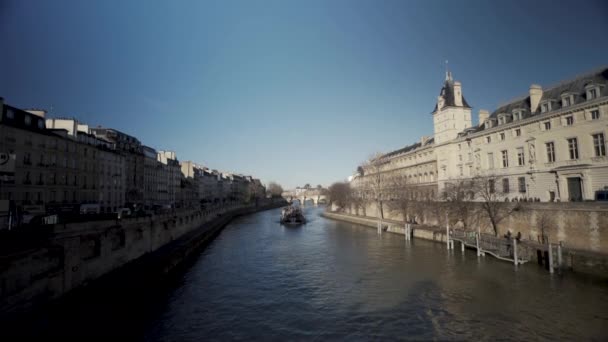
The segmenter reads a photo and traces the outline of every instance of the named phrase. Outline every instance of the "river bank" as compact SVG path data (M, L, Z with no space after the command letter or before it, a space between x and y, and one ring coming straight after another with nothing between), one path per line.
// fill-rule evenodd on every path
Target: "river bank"
M236 217L282 206L284 201L266 203L256 206L235 206L214 211L186 212L149 218L125 220L121 222L94 222L70 226L65 225L54 227L52 236L43 247L20 254L0 257L2 289L0 300L0 316L5 317L39 308L63 297L93 288L102 288L113 283L140 283L144 286L181 265L193 254L219 233L223 227Z
M608 255L586 251L572 249L568 249L564 253L563 259L560 271L574 272L586 276L596 277L608 282ZM412 225L412 237L446 244L446 232L445 228L433 226L419 225ZM329 212L325 211L320 215L330 219L353 223L376 229L378 225L378 219L374 217L367 217L343 213ZM383 219L383 232L387 232L395 234L405 235L405 229L403 221ZM543 265L544 253L540 260L532 256L526 266L537 264ZM546 251L546 246L536 245L535 248L542 252ZM557 256L555 258L554 264L557 260Z

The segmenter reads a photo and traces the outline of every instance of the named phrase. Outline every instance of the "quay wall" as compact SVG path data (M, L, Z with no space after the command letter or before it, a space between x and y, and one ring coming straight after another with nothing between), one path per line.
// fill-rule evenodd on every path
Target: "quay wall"
M504 203L505 210L511 207L518 206L518 210L513 212L502 220L498 225L499 237L510 231L514 236L520 231L523 239L534 241L542 243L542 235L551 243L562 243L568 248L588 252L608 254L608 203L592 202L573 202L551 203L524 202L520 203ZM445 227L447 210L443 202L412 202L407 214L410 219L415 218L416 222L428 226L436 226ZM481 208L481 203L470 202L475 213L469 217L469 229L476 231L479 226L481 233L494 234L489 221ZM343 209L343 213L374 218L378 217L378 211L375 203L369 202L364 206L358 208L352 207ZM395 210L391 202L387 201L383 206L384 219L404 221L402 210ZM457 224L458 218L456 213L449 218L451 226Z
M58 224L53 227L49 238L42 246L6 255L0 252L0 315L23 311L58 298L75 289L85 287L101 277L130 264L139 262L144 267L165 273L177 266L202 245L215 236L234 217L281 206L285 203L274 202L255 206L232 206L213 211L188 210L167 214L148 217L64 224ZM146 263L140 262L145 257Z
M604 253L590 251L564 248L564 267L569 271L601 278L608 279L608 254ZM437 226L430 226L419 224L412 224L412 236L415 238L433 241L435 242L446 243L446 233L445 229ZM378 222L377 218L369 216L359 216L352 214L328 211L321 215L327 218L361 225L376 229ZM404 220L383 219L383 232L388 232L396 234L405 235ZM535 265L537 260L531 260L525 265ZM538 248L546 248L546 246L542 246Z

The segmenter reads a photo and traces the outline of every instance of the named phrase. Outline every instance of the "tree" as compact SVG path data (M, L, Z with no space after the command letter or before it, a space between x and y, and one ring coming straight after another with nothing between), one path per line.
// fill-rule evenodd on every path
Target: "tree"
M349 183L343 182L336 182L331 185L328 190L328 193L330 201L330 208L333 203L342 210L351 204L352 192Z
M391 201L389 205L392 209L397 210L401 213L403 218L405 222L410 222L411 218L412 200L413 202L414 193L411 185L408 181L407 175L399 175L401 176L396 176L391 179Z
M282 197L281 196L283 192L283 188L278 183L274 182L270 182L267 188L267 192L271 195L272 198Z
M475 218L475 196L478 191L477 181L475 180L465 179L467 180L457 180L445 183L442 195L448 215L448 224L455 224L461 221L465 230L472 224Z
M305 189L310 189L311 187L312 186L308 183L307 182L304 186Z
M519 201L516 205L505 203L504 194L496 188L497 180L497 176L478 176L471 181L475 184L476 192L475 190L476 195L481 201L481 207L489 220L495 235L498 236L498 224L504 219L509 216L515 211L521 210L520 209Z
M382 169L386 162L383 158L383 154L379 153L374 153L366 160L361 167L363 174L366 179L365 183L369 189L373 199L376 203L379 215L379 219L384 219L383 206L383 197L386 190L386 185L387 177L382 173Z
M322 185L318 184L316 188L318 189L316 190L322 190L323 186L322 188Z

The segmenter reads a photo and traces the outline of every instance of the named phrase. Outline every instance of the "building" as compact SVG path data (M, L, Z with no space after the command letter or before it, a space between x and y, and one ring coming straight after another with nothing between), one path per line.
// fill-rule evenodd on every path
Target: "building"
M479 110L478 125L473 125L470 106L464 97L461 83L453 80L451 73L446 73L446 78L433 112L434 134L432 138L422 138L420 142L383 155L381 171L388 180L398 177L406 177L409 185L418 185L417 196L437 197L448 183L480 177L490 179L504 200L571 201L594 200L608 189L608 160L606 156L606 139L608 119L608 67L544 88L533 84L526 95L502 105L490 114L487 110ZM368 175L374 171L368 167L361 167L351 181L356 187L363 188Z
M88 127L72 119L46 119L44 112L39 110L28 112L5 104L0 99L0 153L6 162L1 172L0 196L2 200L12 201L18 207L25 211L30 210L39 212L76 211L81 204L90 203L99 205L102 211L111 212L124 205L125 173L125 158L111 149L107 142L99 139L88 132Z
M126 178L127 182L125 192L126 202L131 205L143 204L144 198L144 160L143 147L140 141L136 138L132 136L115 129L109 128L98 127L96 128L90 128L90 133L102 140L106 141L111 144L111 148L125 156L126 162Z

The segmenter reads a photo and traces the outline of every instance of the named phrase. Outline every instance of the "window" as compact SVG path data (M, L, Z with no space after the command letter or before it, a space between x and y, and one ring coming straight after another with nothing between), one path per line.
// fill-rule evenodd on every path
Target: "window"
M8 119L14 119L14 113L11 109L7 109L6 115Z
M573 160L579 159L577 138L569 138L571 139L567 139L569 148L570 159Z
M521 166L525 165L525 158L524 151L523 147L519 147L521 148L517 148L517 151L518 165Z
M547 160L550 164L551 163L555 162L555 154L554 143L552 142L551 142L544 144L546 145L547 155Z
M574 116L568 116L564 119L566 119L566 126L570 126L573 125L574 120L573 117Z
M486 137L486 142L489 143L491 143L491 137L489 136Z
M588 100L591 100L597 98L597 88L592 88L588 90Z
M502 164L503 168L507 168L509 166L508 159L508 152L507 150L503 150L502 152L501 150L502 158Z
M549 104L547 103L543 103L541 106L541 113L547 112L549 109Z
M604 135L603 133L600 133L592 135L593 139L594 149L596 158L597 157L601 157L606 156L606 152Z
M601 117L600 116L599 110L592 110L591 113L591 119L593 120L597 120Z
M562 106L565 107L569 107L571 104L571 100L570 96L569 96L562 98Z
M503 141L505 140L505 133L500 133L499 137L500 135L500 140Z
M518 184L519 192L522 193L526 193L526 182L525 177L519 177L518 180Z
M488 182L489 191L490 193L494 193L495 191L495 180L493 179L489 179Z
M24 119L25 126L26 125L28 126L31 125L31 117L27 115L26 115Z
M509 180L508 178L504 178L502 181L503 189L503 193L509 193Z
M463 176L463 167L461 166L459 166L459 175L462 176Z
M549 121L545 122L544 123L544 130L550 130L551 128L551 122Z
M494 169L494 162L493 153L489 153L487 154L488 162L488 168L490 169Z
M45 124L43 120L38 120L38 127L39 129L43 129L45 128Z
M517 137L521 136L521 129L516 129L515 132L515 136Z
M462 155L459 155L459 161L462 162Z

